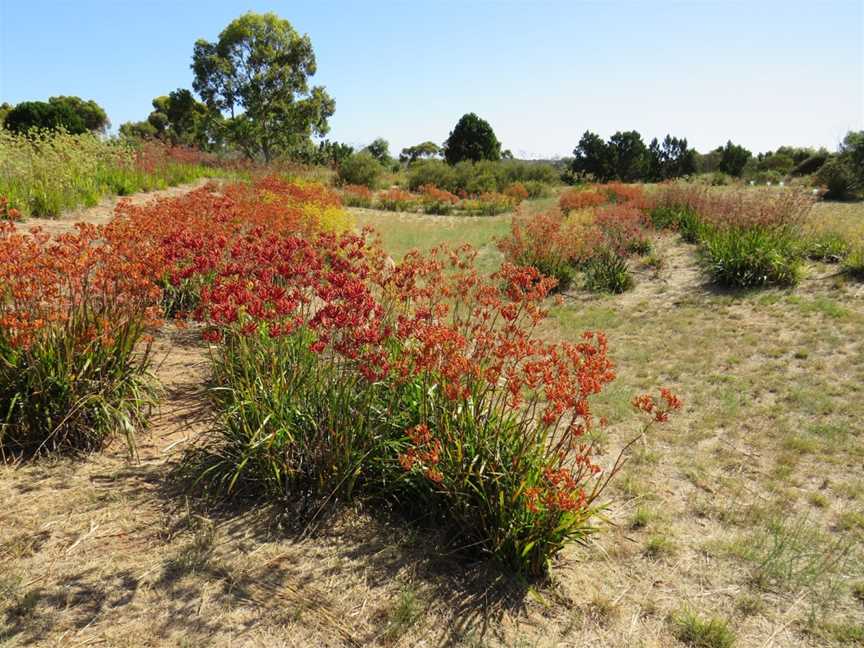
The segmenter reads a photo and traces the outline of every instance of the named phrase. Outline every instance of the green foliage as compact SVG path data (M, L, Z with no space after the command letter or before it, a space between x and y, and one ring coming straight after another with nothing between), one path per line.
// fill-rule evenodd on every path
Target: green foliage
M735 145L729 140L726 145L717 149L720 157L718 167L719 170L733 177L740 177L747 163L752 156L752 152L739 145Z
M134 433L142 428L155 402L156 387L149 370L151 361L149 344L142 349L139 344L144 332L142 322L134 319L117 326L112 337L106 341L99 335L82 349L80 342L87 330L98 322L98 314L84 307L73 314L69 322L42 336L28 348L13 347L0 331L0 457L38 454L98 450L114 435L124 436L131 450L134 446Z
M647 179L656 182L691 175L696 172L696 164L695 151L689 148L686 138L677 138L667 134L661 145L655 137L651 142L648 148L648 168Z
M688 608L672 616L672 622L675 637L680 641L695 648L731 648L735 642L735 636L729 628L727 622L718 618L703 619Z
M386 167L392 163L392 158L389 151L389 143L384 138L377 138L361 151L367 153L377 160L382 165Z
M864 281L864 243L860 243L851 249L849 253L843 261L841 268L844 273L853 278Z
M385 169L380 164L369 152L360 152L349 157L343 160L340 164L337 172L339 181L343 184L363 185L371 189L375 189Z
M455 193L478 194L486 192L502 192L517 181L525 186L531 197L537 197L546 193L551 185L557 183L558 175L553 167L547 164L518 161L498 161L462 162L453 166L437 160L423 160L412 164L408 170L408 187L414 192L424 186L431 185Z
M175 145L195 146L203 150L217 149L222 137L222 116L218 111L209 109L205 104L196 100L188 89L178 89L166 95L154 98L152 102L153 110L145 122L129 122L120 126L121 135L142 139L155 137Z
M571 170L577 177L588 176L599 182L607 182L613 178L612 174L613 158L611 150L599 135L586 130L573 152L574 157L571 163Z
M249 12L231 22L220 34L217 42L211 43L203 39L196 42L193 55L194 88L210 109L230 115L225 124L226 137L252 158L260 155L268 162L278 155L307 145L312 135L322 136L329 131L328 121L335 109L335 103L321 86L309 87L309 79L318 69L309 36L300 36L289 22L272 13L260 14Z
M253 336L234 335L227 338L214 358L213 373L218 388L211 392L220 415L220 424L206 447L187 456L185 468L211 493L282 496L288 492L319 497L351 496L359 482L371 479L373 471L381 468L378 461L394 438L388 438L387 430L396 438L401 438L403 419L397 415L389 417L382 406L386 397L383 386L369 385L357 372L321 357L309 348L312 334L306 329L300 329L289 336L272 339L266 332Z
M724 227L705 227L701 234L702 245L700 252L704 264L714 280L722 286L741 288L770 285L794 285L801 279L803 248L798 237L787 228L774 228L758 227L746 228Z
M847 240L840 234L833 231L827 230L808 236L805 241L806 253L808 258L829 263L837 263L841 261L849 254L851 247Z
M827 151L822 150L808 157L797 164L789 173L793 176L801 176L810 175L819 171L828 159L829 155Z
M25 133L32 129L61 129L73 134L104 131L109 125L107 114L95 101L85 101L75 96L60 96L49 98L48 102L30 101L20 103L6 113L3 123L8 130L17 133Z
M444 156L447 163L453 165L463 161L497 160L501 159L501 146L490 124L473 113L469 113L460 118L444 145Z
M628 291L633 285L633 278L626 259L610 249L602 249L587 261L584 268L584 275L585 287L592 292L619 294Z
M400 161L409 165L419 160L430 159L439 157L442 153L441 147L431 141L427 141L414 146L403 148L400 155Z
M643 141L640 134L636 131L628 131L624 132L618 131L610 137L608 144L611 160L611 178L626 182L636 182L645 179L648 174L649 161L648 150Z
M824 198L834 200L845 200L852 197L857 187L857 182L855 174L849 160L841 156L833 156L818 170L814 181L825 189Z
M159 159L145 167L138 164L138 159L147 157L125 142L104 141L89 133L75 135L53 131L32 131L26 135L16 135L0 129L0 195L7 197L11 206L17 208L26 216L57 216L64 211L78 207L95 205L102 196L114 194L124 195L189 182L202 177L220 175L220 170L200 164L167 158ZM159 148L150 152L165 153Z
M864 131L849 131L840 146L840 155L845 159L860 185L864 185Z

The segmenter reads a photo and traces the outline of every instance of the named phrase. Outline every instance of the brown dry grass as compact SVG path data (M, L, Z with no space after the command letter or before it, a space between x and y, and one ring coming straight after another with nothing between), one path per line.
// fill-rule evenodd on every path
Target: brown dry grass
M168 475L180 451L208 422L202 394L207 353L192 331L165 330L158 342L164 361L157 372L167 387L163 407L141 447L140 462L130 462L120 449L80 460L54 460L0 469L0 645L211 646L678 646L675 614L685 609L725 621L741 646L860 645L864 640L864 287L836 276L831 266L815 265L798 289L732 293L714 291L697 269L692 248L666 236L655 243L665 263L661 270L641 269L634 292L606 298L573 291L545 328L548 336L570 338L589 328L606 330L620 376L596 408L615 422L596 439L609 456L637 431L629 406L630 395L661 385L673 386L686 400L685 410L669 427L656 429L637 449L611 492L610 524L591 547L567 549L549 583L531 589L501 577L492 568L466 564L441 553L435 539L358 505L308 528L297 528L289 512L266 509L207 511L175 489ZM434 244L437 219L430 217L417 232L423 246ZM408 242L409 223L393 239ZM394 223L389 213L380 217L383 229ZM500 227L490 219L486 247L489 238Z

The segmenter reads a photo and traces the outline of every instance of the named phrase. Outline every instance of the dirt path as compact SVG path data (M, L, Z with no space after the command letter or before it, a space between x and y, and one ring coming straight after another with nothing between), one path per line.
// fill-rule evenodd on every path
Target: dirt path
M202 179L192 183L176 186L161 190L137 193L127 196L116 196L103 198L96 206L78 209L65 213L58 218L29 218L18 224L19 229L27 230L33 227L40 227L45 231L52 234L65 232L73 230L75 223L84 222L100 225L108 223L113 217L115 207L120 200L126 200L134 204L143 204L163 198L180 196L209 183L210 179Z

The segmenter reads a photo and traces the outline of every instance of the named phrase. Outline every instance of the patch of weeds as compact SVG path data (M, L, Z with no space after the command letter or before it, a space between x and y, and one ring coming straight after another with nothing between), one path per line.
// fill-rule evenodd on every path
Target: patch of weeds
M585 617L594 623L602 627L608 626L611 621L618 613L618 609L613 600L602 594L595 594L585 608Z
M164 567L163 581L169 581L176 580L185 576L200 572L210 565L214 548L215 528L211 521L195 517L195 521L192 525L192 537Z
M853 597L863 604L864 604L864 581L858 581L852 585L851 590Z
M422 607L418 598L413 590L406 588L400 592L399 597L390 611L384 638L389 641L395 641L402 637L418 620L422 614Z
M809 624L807 628L807 633L821 640L830 642L834 644L857 646L864 645L864 626L860 623L842 621L840 622L833 622L820 619Z
M820 446L817 440L801 435L794 435L784 439L782 445L783 449L792 452L799 454L812 454L818 451Z
M653 519L654 515L652 511L644 507L639 506L636 510L630 523L630 528L635 530L645 528L649 523Z
M852 552L853 543L843 538L836 539L815 525L805 516L792 517L779 514L768 519L766 524L753 532L742 536L728 548L731 554L752 564L751 578L754 584L766 590L808 591L812 601L827 604L836 597L841 581L836 575L844 573L847 565L853 559Z
M660 534L655 534L648 538L645 545L644 554L649 557L656 558L672 555L676 548L674 543L668 536Z
M829 506L829 501L827 497L823 494L818 492L813 492L808 497L808 502L813 506L817 508L824 509Z
M838 529L844 531L851 531L855 530L860 531L864 530L864 513L853 511L847 511L840 515L837 526Z
M760 596L752 594L746 593L737 598L735 602L735 607L738 612L747 617L757 614L764 608L764 600Z
M714 617L704 619L688 608L672 615L673 634L680 641L695 648L731 648L735 641L735 636L729 627L727 621Z

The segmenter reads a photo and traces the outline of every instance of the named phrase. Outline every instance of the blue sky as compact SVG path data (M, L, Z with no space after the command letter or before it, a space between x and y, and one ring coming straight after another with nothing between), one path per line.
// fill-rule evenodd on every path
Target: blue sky
M330 138L358 145L381 135L390 141L392 152L427 139L442 142L462 113L473 111L490 121L503 145L523 157L568 155L586 128L607 136L617 130L637 129L646 140L667 133L686 137L699 150L708 150L730 139L759 152L784 144L835 148L847 130L864 128L864 0L749 2L706 0L678 2L608 0L591 2L369 0L365 2L182 0L0 0L0 101L14 102L65 94L94 99L105 107L114 125L147 117L151 99L178 87L191 87L190 59L196 38L214 40L231 19L247 11L274 11L311 37L318 61L317 84L325 85L337 102Z

